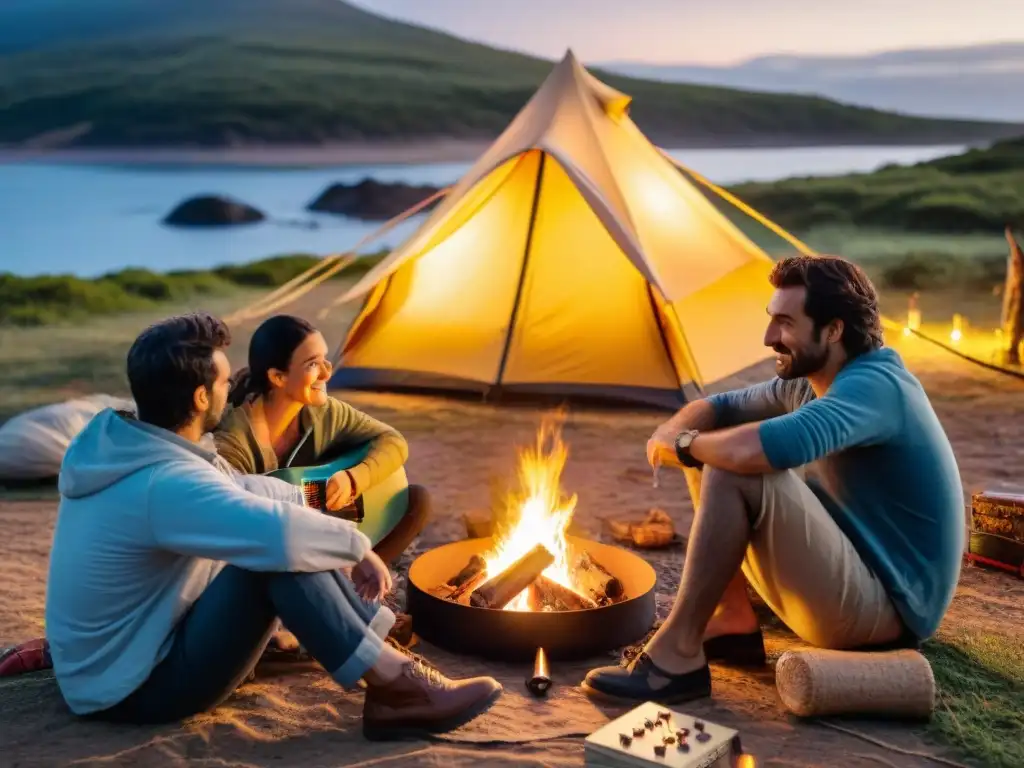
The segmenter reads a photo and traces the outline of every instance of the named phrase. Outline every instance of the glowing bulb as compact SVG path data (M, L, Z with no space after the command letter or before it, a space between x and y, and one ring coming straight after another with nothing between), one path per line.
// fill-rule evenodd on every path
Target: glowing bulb
M962 338L963 316L957 313L953 315L953 326L950 337L953 342L959 342Z
M903 331L903 335L906 336L910 336L912 332L910 327L904 327Z
M756 761L752 754L744 754L740 755L736 763L736 768L756 768Z

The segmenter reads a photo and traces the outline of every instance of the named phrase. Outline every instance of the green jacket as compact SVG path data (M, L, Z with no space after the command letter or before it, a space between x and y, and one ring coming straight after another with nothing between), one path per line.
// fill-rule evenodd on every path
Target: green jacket
M305 406L300 413L300 439L297 449L286 463L287 466L312 466L323 462L322 457L335 451L372 442L372 447L363 462L350 469L357 494L376 484L404 465L408 457L408 444L399 432L386 424L333 397L329 397L326 405L318 407ZM229 408L213 433L219 454L236 469L245 474L262 474L279 469L279 464L273 449L258 442L249 419L247 405Z

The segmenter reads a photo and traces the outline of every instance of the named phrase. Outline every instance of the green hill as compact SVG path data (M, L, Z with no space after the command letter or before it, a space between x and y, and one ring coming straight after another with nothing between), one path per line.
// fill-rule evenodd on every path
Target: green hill
M862 227L945 233L1001 232L1007 224L1024 230L1024 137L997 143L993 146L910 166L889 166L873 173L833 177L793 178L777 182L740 185L732 189L739 197L784 226L801 231L825 224L838 224Z
M75 146L218 146L243 143L309 144L330 141L440 137L491 138L504 127L551 69L551 62L463 41L448 35L379 17L337 0L6 0L0 8L0 144L18 144L59 129L77 128ZM633 117L654 141L688 144L947 142L976 142L1006 136L1021 130L1006 124L915 118L847 106L824 99L642 81L599 73L603 79L634 96Z

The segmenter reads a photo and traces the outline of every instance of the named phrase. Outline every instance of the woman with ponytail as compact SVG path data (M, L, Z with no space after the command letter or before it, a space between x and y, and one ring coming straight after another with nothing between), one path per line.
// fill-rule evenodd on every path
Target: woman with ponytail
M339 510L365 491L403 466L408 456L408 445L399 431L326 393L333 366L327 358L328 348L323 336L307 320L282 314L265 320L254 333L248 349L248 366L235 373L228 397L229 407L213 435L220 455L243 474L262 474L286 466L301 467L324 463L324 457L337 450L369 443L371 447L361 464L335 474L327 484L327 510ZM400 524L373 549L385 563L394 563L424 527L429 516L429 495L423 486L410 485L408 509Z

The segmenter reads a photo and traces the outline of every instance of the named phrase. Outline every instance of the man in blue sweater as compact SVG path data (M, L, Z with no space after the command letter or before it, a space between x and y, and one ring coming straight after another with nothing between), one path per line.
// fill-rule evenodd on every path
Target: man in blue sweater
M305 507L299 488L272 478L237 474L203 438L219 421L227 399L230 367L224 352L230 341L227 326L207 314L173 318L143 331L128 353L128 377L138 417L108 410L97 415L68 447L59 478L61 498L52 548L45 615L57 683L72 712L105 720L146 723L180 720L216 706L227 698L256 665L279 616L340 686L367 682L362 726L368 738L392 738L451 729L475 717L500 695L501 685L487 677L454 682L384 642L395 616L378 602L392 585L389 571L354 524ZM351 565L351 580L337 570Z
M615 698L677 702L711 694L708 660L763 665L765 656L760 627L746 594L747 581L795 634L814 646L837 649L913 646L934 633L951 601L958 581L965 531L963 491L953 451L921 385L893 349L884 348L875 290L858 266L836 257L795 257L778 262L770 277L773 287L764 342L775 351L777 379L688 404L654 433L647 447L650 464L703 468L701 496L689 541L678 595L668 618L633 663L590 671L584 689Z

